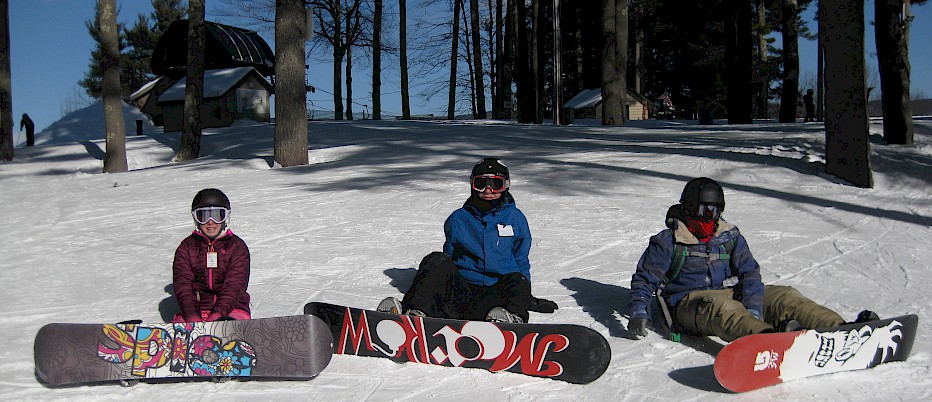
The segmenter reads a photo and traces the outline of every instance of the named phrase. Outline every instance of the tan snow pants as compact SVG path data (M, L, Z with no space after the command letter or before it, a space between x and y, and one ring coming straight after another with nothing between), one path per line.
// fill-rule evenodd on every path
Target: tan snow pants
M823 328L837 326L844 323L844 319L837 313L805 297L793 287L766 285L762 317L759 321L751 315L740 301L734 300L734 289L710 290L701 290L692 292L680 301L673 312L675 329L684 333L703 336L717 336L728 342L743 336L764 331L773 331L776 325L786 319L795 319L805 328Z

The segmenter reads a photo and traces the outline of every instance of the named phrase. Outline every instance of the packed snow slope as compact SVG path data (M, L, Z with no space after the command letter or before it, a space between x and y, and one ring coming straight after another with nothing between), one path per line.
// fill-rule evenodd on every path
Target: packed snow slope
M856 188L824 173L824 127L818 123L697 126L688 122L633 122L626 127L527 125L489 121L429 122L365 121L308 123L310 165L273 169L273 125L247 124L205 131L199 160L171 163L180 133L154 133L126 138L130 173L100 174L105 145L101 139L17 149L15 162L0 164L0 284L0 394L7 400L123 400L157 398L168 400L466 400L470 401L781 400L932 400L932 326L926 311L932 304L932 120L916 120L916 146L882 145L879 122L871 123L875 188ZM39 383L33 373L33 339L40 326L52 322L101 323L137 319L159 323L170 313L171 262L176 246L193 228L189 209L192 196L202 188L219 187L233 200L232 229L248 243L252 253L251 292L254 317L301 314L303 304L314 300L373 309L384 296L400 296L409 287L420 258L442 246L444 219L466 200L468 171L481 156L500 156L512 169L512 193L529 221L534 240L531 256L534 295L556 301L561 308L553 314L531 314L533 322L578 324L594 328L610 341L613 362L600 380L584 385L481 370L394 363L384 359L337 355L317 379L293 382L244 381L142 384L126 389L113 384L50 389ZM729 394L713 379L712 364L720 343L710 339L673 343L654 333L639 342L629 338L626 313L631 276L650 236L663 229L663 216L689 178L709 175L724 185L727 202L724 218L742 228L769 284L791 285L850 319L866 308L886 317L914 312L920 316L919 336L909 360L860 371L801 380L744 394Z

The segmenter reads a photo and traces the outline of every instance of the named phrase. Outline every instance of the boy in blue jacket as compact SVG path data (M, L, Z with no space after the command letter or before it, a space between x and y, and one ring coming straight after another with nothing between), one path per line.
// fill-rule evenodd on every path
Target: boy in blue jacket
M673 330L699 336L716 336L728 342L748 334L801 329L834 327L845 323L844 319L835 312L805 297L793 287L764 285L761 280L760 267L752 255L746 240L737 228L720 217L726 205L722 187L712 179L701 177L687 182L679 202L668 210L666 221L667 228L651 238L631 280L631 299L628 307L630 315L628 329L635 338L646 336L651 323L648 307L657 291L662 288L662 301L669 312ZM858 317L857 322L878 319L875 313L865 310Z
M443 318L505 322L528 322L529 311L552 312L557 308L556 303L532 297L531 290L529 253L531 245L531 236L526 217L516 206L514 199L509 192L510 176L508 168L500 161L494 158L481 159L473 168L470 177L471 194L463 206L448 217L444 225L445 240L443 251L429 254L421 262L411 287L400 302L392 296L379 303L378 311Z

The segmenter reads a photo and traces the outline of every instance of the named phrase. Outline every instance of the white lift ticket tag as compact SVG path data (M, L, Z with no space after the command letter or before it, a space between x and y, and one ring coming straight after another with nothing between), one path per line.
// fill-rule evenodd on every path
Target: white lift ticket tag
M513 227L511 225L499 224L497 225L499 236L502 237L513 237L514 235Z
M206 264L207 262L207 268L217 268L218 266L218 256L216 252L208 252L207 255Z

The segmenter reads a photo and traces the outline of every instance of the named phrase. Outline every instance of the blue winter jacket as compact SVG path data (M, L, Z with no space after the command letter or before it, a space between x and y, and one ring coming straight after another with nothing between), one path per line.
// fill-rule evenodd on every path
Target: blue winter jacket
M511 194L505 193L503 202L488 211L481 211L467 201L463 207L453 212L444 223L445 240L443 252L451 256L459 270L458 271L469 283L485 286L492 286L504 275L515 272L520 272L530 281L529 251L531 246L531 236L526 218L516 206Z
M668 228L651 237L647 248L641 257L631 281L631 299L629 305L629 312L632 318L650 318L647 309L655 293L662 283L667 273L672 267L674 242L685 245L690 254L724 254L724 244L730 241L735 241L729 260L690 255L686 257L678 275L664 287L663 294L669 305L674 306L689 293L696 290L721 289L726 287L724 282L736 273L735 296L753 315L759 318L763 307L764 286L761 280L760 267L750 252L747 242L737 227L720 218L714 237L707 243L702 243L689 231L681 220L668 218Z

